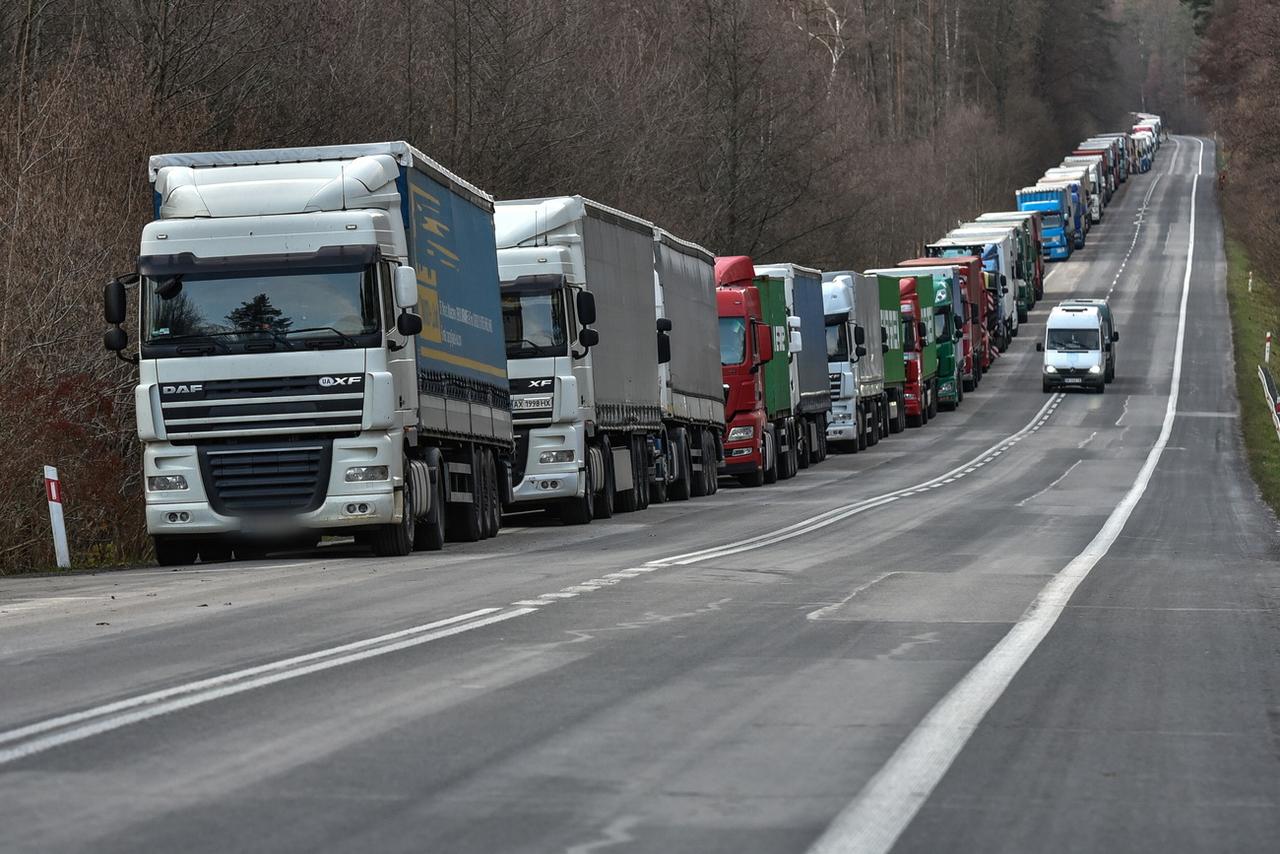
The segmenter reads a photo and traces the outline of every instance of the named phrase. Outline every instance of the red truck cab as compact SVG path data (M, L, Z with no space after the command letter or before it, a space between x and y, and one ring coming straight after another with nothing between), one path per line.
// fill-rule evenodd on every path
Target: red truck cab
M904 328L903 343L903 353L905 361L905 384L904 391L905 411L908 419L914 418L922 421L927 409L926 395L922 375L924 342L917 330L922 329L923 321L920 300L914 276L899 280L901 322Z
M720 324L722 375L725 392L725 413L724 462L719 470L721 474L750 479L763 477L768 468L764 443L768 418L765 397L763 364L772 359L772 331L764 321L759 290L753 285L754 269L752 260L744 255L716 259L717 302Z

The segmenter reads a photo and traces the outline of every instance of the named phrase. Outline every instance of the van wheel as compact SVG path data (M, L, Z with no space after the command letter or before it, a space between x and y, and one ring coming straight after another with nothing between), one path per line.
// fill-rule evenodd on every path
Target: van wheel
M1042 391L1045 393L1051 393L1053 390L1049 383L1045 381L1042 381Z

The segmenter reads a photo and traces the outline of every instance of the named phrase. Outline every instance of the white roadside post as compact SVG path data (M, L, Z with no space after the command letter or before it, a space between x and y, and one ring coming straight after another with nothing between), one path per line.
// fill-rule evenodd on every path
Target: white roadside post
M71 564L69 554L69 548L66 534L62 498L62 492L56 467L50 466L44 466L44 482L54 541L57 564L60 568L69 568Z
M1265 335L1264 358L1264 362L1269 363L1269 358L1271 350L1272 334L1269 330Z

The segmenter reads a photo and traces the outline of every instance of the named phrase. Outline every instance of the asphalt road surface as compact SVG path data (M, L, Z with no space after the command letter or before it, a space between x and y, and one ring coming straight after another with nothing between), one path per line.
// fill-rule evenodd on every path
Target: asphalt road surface
M1162 148L1154 172L1130 179L1081 254L1051 267L1046 296L1010 350L957 412L759 491L738 488L577 529L516 518L498 539L397 560L368 558L335 547L288 559L64 577L0 579L0 849L7 851L160 851L599 852L1276 851L1280 834L1280 678L1276 520L1257 499L1239 447L1212 144L1183 136ZM1110 295L1120 333L1116 382L1103 394L1042 394L1034 343L1058 298Z

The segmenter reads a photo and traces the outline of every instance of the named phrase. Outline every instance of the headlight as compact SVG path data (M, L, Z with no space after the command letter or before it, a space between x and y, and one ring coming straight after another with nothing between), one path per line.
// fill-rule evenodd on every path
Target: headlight
M730 429L725 441L731 442L748 440L754 438L754 426L738 426Z
M1100 365L1093 365L1087 370L1091 374L1099 374L1102 370Z
M351 467L346 470L345 477L345 481L350 483L359 482L384 481L388 479L388 467L384 465L366 466Z
M1044 373L1049 374L1056 374L1057 372L1056 368L1052 365L1044 365Z
M147 487L149 491L161 491L186 490L188 486L185 476L179 475L171 475L167 476L149 476L147 479Z
M572 448L567 450L558 450L544 451L539 454L538 460L540 464L544 464L570 462L574 461L575 452Z

